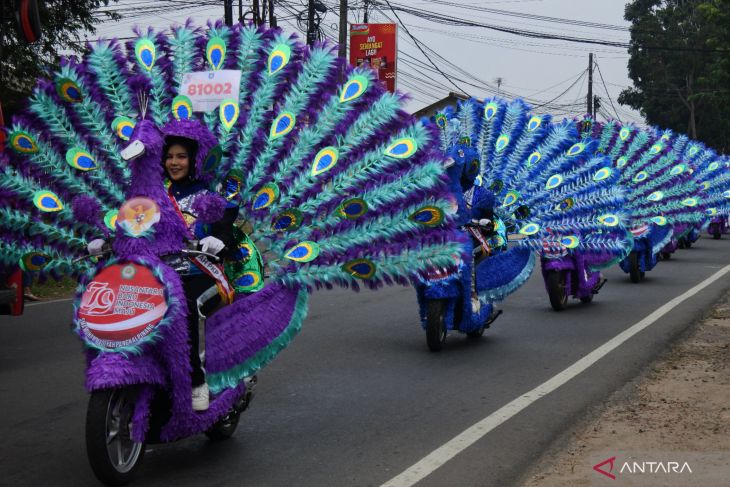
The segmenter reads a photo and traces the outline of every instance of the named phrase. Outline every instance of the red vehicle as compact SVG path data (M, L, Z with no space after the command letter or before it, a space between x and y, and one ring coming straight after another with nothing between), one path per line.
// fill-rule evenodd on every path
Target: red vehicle
M11 315L16 316L22 314L24 309L24 301L23 276L20 267L13 270L0 270L0 315Z

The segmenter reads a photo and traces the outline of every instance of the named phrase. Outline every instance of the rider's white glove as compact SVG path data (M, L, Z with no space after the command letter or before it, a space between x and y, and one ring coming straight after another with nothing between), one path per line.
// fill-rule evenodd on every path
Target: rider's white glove
M222 241L215 237L211 236L207 236L200 240L201 251L209 253L216 255L224 249L225 245Z
M95 255L97 256L102 254L102 249L106 241L103 239L93 239L87 246L87 250L90 255Z

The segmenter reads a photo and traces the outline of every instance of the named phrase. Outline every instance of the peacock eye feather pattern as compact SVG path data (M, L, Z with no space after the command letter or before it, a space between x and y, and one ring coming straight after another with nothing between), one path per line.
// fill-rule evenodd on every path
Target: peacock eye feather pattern
M158 125L162 125L167 121L170 112L169 108L174 91L172 87L170 59L163 55L165 51L169 51L168 38L162 32L156 33L151 27L144 32L140 29L135 29L137 37L127 43L128 59L133 69L129 87L138 95L138 104L137 111L142 114L149 110L152 119Z
M48 138L52 137L54 142L65 145L68 150L76 150L85 152L96 160L97 156L93 155L88 142L108 142L101 146L105 164L96 165L95 173L86 175L86 180L93 184L106 193L113 196L114 203L122 202L124 194L118 184L113 184L116 178L124 174L124 170L119 167L119 156L115 153L109 157L107 156L117 148L110 149L111 143L100 133L96 133L95 130L108 134L109 130L103 118L98 112L98 108L94 109L89 113L91 102L85 99L77 103L63 103L45 92L38 90L35 94L30 104L31 111L37 116L37 127L42 127ZM74 129L74 119L83 124L89 134L95 133L94 136L82 137L77 129ZM100 119L102 127L94 123ZM71 105L71 107L65 107L61 105Z
M295 135L299 130L299 126L307 123L308 118L305 114L311 97L315 94L320 83L326 82L327 78L333 75L337 66L335 53L329 48L316 48L304 58L301 71L290 91L279 105L279 113L271 124L270 135L257 158L249 175L252 187L260 183L266 170L277 155L283 151L287 153L292 144L296 144L298 139L302 151L308 148L302 144L309 144L310 148L319 141L314 137L306 138L301 135Z
M261 82L251 97L251 101L246 122L232 150L233 154L230 161L230 166L225 166L226 170L237 169L249 173L255 164L259 150L267 145L266 138L259 133L259 127L270 124L274 117L270 110L271 106L275 105L274 101L284 88L291 70L285 66L273 73L262 77ZM293 39L287 37L282 34L279 34L269 41L262 54L268 58L272 52L284 45L292 52L291 57L296 60L299 56L299 50L295 49L295 43ZM246 196L250 196L247 191Z
M83 177L66 162L66 153L59 154L55 149L55 145L42 139L40 134L29 128L23 126L15 125L10 132L10 141L14 139L18 133L32 140L35 150L31 152L16 149L11 146L17 152L26 156L26 161L34 166L37 172L45 174L45 178L52 180L60 188L59 195L63 197L73 194L94 194L107 205L115 205L122 199L118 190L105 177Z

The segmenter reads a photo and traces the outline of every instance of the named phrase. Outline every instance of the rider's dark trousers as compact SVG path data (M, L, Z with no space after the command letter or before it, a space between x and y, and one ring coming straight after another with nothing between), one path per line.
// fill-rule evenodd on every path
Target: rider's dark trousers
M199 351L199 340L198 315L197 298L212 286L215 286L215 280L206 274L197 274L190 276L182 276L183 289L186 299L188 310L188 325L190 349L190 362L192 367L191 378L193 387L201 385L205 382L205 375L201 363ZM201 309L204 315L208 315L220 301L220 297L217 294L215 297L205 302Z

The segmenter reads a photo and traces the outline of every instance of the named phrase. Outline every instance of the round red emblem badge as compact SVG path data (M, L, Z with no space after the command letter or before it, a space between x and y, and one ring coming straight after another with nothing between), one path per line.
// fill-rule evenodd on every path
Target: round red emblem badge
M164 287L148 267L134 263L123 263L108 266L103 269L88 283L82 296L76 319L77 324L88 341L97 346L109 349L136 345L151 333L163 318L168 308L164 294Z

